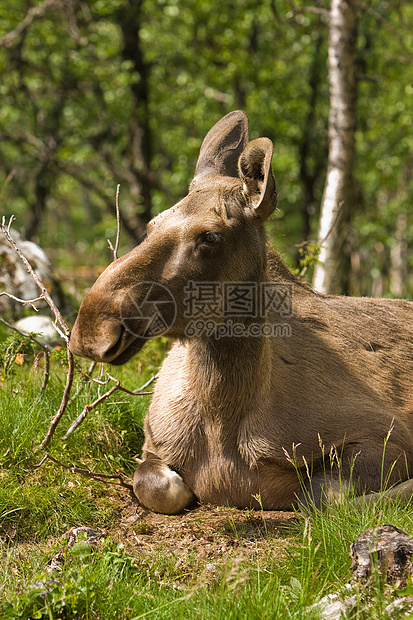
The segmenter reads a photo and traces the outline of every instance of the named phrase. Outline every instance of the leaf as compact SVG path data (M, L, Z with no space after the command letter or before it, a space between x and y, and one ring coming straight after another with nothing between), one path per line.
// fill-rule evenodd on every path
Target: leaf
M15 363L20 366L22 366L24 363L24 355L20 353L17 353L15 357Z
M300 595L302 588L301 582L297 579L295 577L291 577L290 584L291 588L291 592L297 597Z
M72 555L76 557L84 557L90 555L92 552L92 548L91 544L85 541L80 541L76 543L72 547L71 551L71 555Z

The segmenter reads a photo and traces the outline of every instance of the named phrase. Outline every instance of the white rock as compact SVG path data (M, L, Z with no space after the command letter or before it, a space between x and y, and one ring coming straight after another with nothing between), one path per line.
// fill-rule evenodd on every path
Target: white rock
M41 315L34 315L32 316L28 316L21 319L15 323L15 327L26 334L33 333L38 334L37 339L44 344L50 345L63 343L63 340L54 327L52 319L49 317Z
M26 300L38 298L40 293L39 289L20 258L4 236L0 234L0 292L4 291L18 298ZM52 268L49 260L43 250L33 242L22 240L20 236L17 232L12 230L11 234L15 242L49 292L53 289L53 279ZM13 310L18 315L24 307L4 294L0 298L0 315ZM39 305L45 305L45 302Z
M355 608L357 604L357 595L341 597L337 592L324 597L318 602L312 605L309 609L315 609L318 611L321 620L341 620L347 616L348 612ZM351 593L352 589L350 584L346 584L346 589Z

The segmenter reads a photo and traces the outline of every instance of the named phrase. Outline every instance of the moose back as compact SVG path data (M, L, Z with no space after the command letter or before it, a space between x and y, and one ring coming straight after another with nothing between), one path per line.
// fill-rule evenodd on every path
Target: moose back
M413 353L412 304L406 301L320 295L291 274L276 253L267 250L264 223L276 208L277 196L271 165L273 146L267 137L249 141L248 118L239 110L224 117L208 133L202 145L193 180L186 198L148 223L146 240L107 267L83 300L69 343L74 354L117 365L127 362L151 338L163 333L175 341L163 364L146 419L142 461L135 472L134 489L140 503L157 512L177 513L195 501L246 507L262 505L266 509L289 509L298 501L308 501L308 495L318 504L350 482L357 493L379 489L385 480L391 485L408 479L413 469ZM331 468L328 454L334 452Z

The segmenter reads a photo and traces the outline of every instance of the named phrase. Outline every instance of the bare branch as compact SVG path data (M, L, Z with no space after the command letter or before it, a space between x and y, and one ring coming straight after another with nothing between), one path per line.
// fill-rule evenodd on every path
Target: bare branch
M120 385L118 389L127 393L131 395L142 395L142 390L143 390L150 385L159 377L159 373L158 373L152 377L135 391L131 391L125 388ZM109 380L117 381L117 379L113 377L108 373L107 372L107 376ZM150 394L151 392L147 393Z
M87 416L89 412L97 406L107 398L118 389L120 381L117 381L116 385L99 397L93 402L89 404L86 404L80 415L76 419L72 424L64 435L63 440L65 440L77 429Z
M43 381L41 386L40 391L34 402L35 402L35 405L39 400L43 392L47 386L50 372L50 352L46 350L43 351L44 362L44 366ZM35 361L35 366L36 364L36 359Z
M153 391L131 391L127 389L120 385L119 385L117 389L123 392L133 396L141 396L152 395L153 393Z
M3 215L0 230L5 236L8 241L26 267L27 270L37 285L41 292L41 296L47 303L51 309L55 317L55 327L67 343L68 370L66 379L66 383L60 406L56 415L52 420L48 431L38 449L44 449L50 442L54 434L58 424L66 409L68 403L74 375L74 359L69 347L69 343L70 331L59 310L47 290L45 286L33 269L30 263L17 246L11 234L11 227L14 217L11 217L7 226Z
M116 382L115 385L102 395L98 397L95 401L89 404L86 404L80 415L76 419L69 428L63 438L65 440L77 429L87 416L90 411L96 407L110 396L116 391L119 390L135 396L142 395L150 395L154 392L149 392L139 391L133 392L128 390L120 385L120 380L117 380L109 376L110 380L114 380Z
M11 299L20 303L24 306L26 305L30 305L36 312L38 312L38 308L34 305L35 303L44 300L43 296L38 297L34 299L28 300L21 299L5 291L1 291L3 292L0 292L0 296L5 295Z
M108 484L120 486L133 492L133 487L131 484L124 482L123 478L118 474L113 475L95 472L82 468L67 465L57 459L46 452L45 455L39 464L32 467L36 468L40 468L44 463L48 459L61 467L70 471L73 473L77 473L94 480Z
M323 7L310 6L312 5L302 7L298 7L294 4L293 0L290 0L289 3L291 11L294 16L299 15L306 13L310 13L318 15L325 17L329 17L329 10Z
M80 380L77 387L75 394L71 397L68 403L69 406L77 397L80 393L86 386L88 382L91 382L96 380L91 377L97 364L97 362L93 361L90 365L90 366L87 373L82 371L81 371L83 375L84 381Z
M57 322L63 331L64 332L63 336L68 344L70 331L67 325L45 286L35 272L30 263L17 246L11 234L11 225L15 217L11 217L8 225L6 226L4 215L0 227L0 232L3 232L6 238L26 267L27 270L37 285L41 292L41 297L46 301L53 312Z
M114 248L110 240L108 240L109 247L113 253L114 260L117 260L118 256L117 254L119 245L120 235L120 219L119 202L119 198L120 184L117 185L115 204L116 212L117 230L115 246Z
M7 231L9 234L11 230L11 226L14 220L15 220L15 216L11 214L8 225L7 226ZM5 218L3 215L2 221L2 225L5 225Z
M28 271L41 291L41 295L39 299L44 299L48 304L54 314L56 320L54 325L56 329L66 341L68 361L68 368L65 387L60 406L58 412L51 421L49 428L45 437L38 448L44 450L49 444L56 430L57 426L67 407L73 382L74 372L74 358L69 348L69 343L70 331L63 318L42 282L32 268L29 262L19 249L13 239L11 233L11 225L14 219L12 215L7 226L3 216L0 231L3 233L26 267ZM151 395L152 392L141 391L156 379L156 376L151 378L139 391L132 391L125 388L120 385L120 381L115 379L108 374L105 382L89 377L91 381L104 385L111 381L115 381L115 385L104 394L99 396L93 403L86 404L82 412L68 430L63 438L66 439L83 421L89 412L96 407L116 391L119 390L134 396L137 395ZM114 255L115 260L119 243L120 220L118 198L120 185L117 185L116 206L118 231ZM89 372L93 371L95 364L91 364ZM29 303L25 300L19 300L25 303ZM47 364L47 374L49 372ZM81 391L79 389L76 395Z
M42 4L34 7L31 7L24 18L12 31L8 33L0 39L0 46L10 47L15 39L27 29L34 20L43 17L46 13L46 12L58 4L56 0L45 0Z
M133 396L146 395L150 395L154 392L144 392L144 390L158 378L159 373L153 376L136 391L129 390L120 385L120 381L113 377L108 372L104 381L90 376L96 366L96 362L93 362L89 370L89 374L84 373L84 375L90 382L94 382L100 386L107 385L110 381L114 381L115 385L102 395L98 391L98 398L92 403L86 405L79 416L72 424L62 439L66 439L77 429L87 416L89 412L97 406L117 390L122 391ZM84 387L84 384L77 388L75 395L70 399L70 403L75 399Z
M74 371L74 359L72 353L67 346L68 366L68 371L66 379L66 383L65 388L60 406L58 411L56 415L52 420L49 428L45 437L41 443L38 449L42 449L46 448L49 444L56 430L58 424L66 409L69 399L71 389L73 381Z

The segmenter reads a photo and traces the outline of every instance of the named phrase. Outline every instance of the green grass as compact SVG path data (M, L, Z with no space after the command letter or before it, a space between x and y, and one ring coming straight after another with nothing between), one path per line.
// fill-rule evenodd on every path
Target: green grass
M391 522L413 536L413 515L410 505L380 501L357 510L349 499L320 511L298 516L284 528L272 527L265 514L230 510L224 524L211 529L207 510L186 515L185 522L178 517L168 517L161 523L174 530L174 537L162 536L162 526L148 517L127 530L121 517L128 494L72 473L48 461L39 468L32 468L43 457L37 448L59 406L65 380L65 357L56 352L52 357L52 369L48 388L37 401L42 379L42 369L33 370L29 352L25 363L0 371L0 619L60 618L99 619L178 618L251 619L274 618L309 619L318 617L317 609L309 607L328 594L341 591L351 579L349 545L367 527ZM120 472L126 479L132 475L135 465L133 456L139 453L143 442L142 424L150 397L133 397L119 391L89 414L84 423L65 442L64 433L86 404L97 397L97 385L79 392L63 418L49 448L51 454L65 463L108 473ZM147 344L140 357L123 368L113 371L125 387L136 389L156 372L166 350L166 342L160 341ZM385 607L398 593L374 579L371 584L355 586L358 603L352 618L386 618ZM64 535L69 528L81 525L96 527L106 532L97 546L68 550L63 570L48 572L49 561L64 542Z

